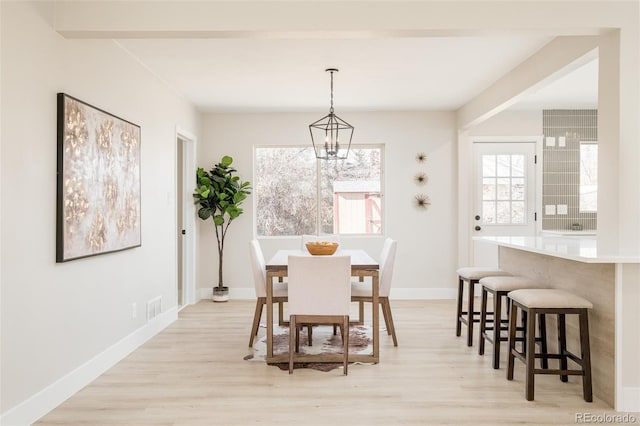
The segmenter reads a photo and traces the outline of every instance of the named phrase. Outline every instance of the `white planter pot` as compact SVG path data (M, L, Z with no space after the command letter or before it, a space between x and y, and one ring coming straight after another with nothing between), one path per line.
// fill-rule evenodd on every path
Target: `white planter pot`
M228 287L219 287L215 286L217 287L213 287L213 301L216 302L225 302L229 300L229 291Z

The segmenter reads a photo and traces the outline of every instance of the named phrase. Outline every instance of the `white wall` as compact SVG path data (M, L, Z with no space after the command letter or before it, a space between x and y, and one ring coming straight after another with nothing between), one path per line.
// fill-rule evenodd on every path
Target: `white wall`
M2 250L1 361L2 383L0 404L3 415L57 381L89 363L106 350L146 325L146 301L162 295L164 311L176 309L176 225L175 186L176 154L175 125L197 132L198 116L189 104L178 97L111 40L65 40L51 29L52 2L2 2L1 36L2 40L2 140L1 167L2 211L1 238ZM56 194L56 92L65 92L141 126L142 247L60 264L55 264ZM137 303L137 319L132 319L132 302Z
M542 135L543 131L542 124L542 110L506 110L493 116L471 128L467 131L469 136L535 136Z
M385 235L398 240L398 247L392 297L446 297L452 295L455 270L457 229L456 224L456 138L455 117L453 112L342 112L341 115L355 127L353 144L385 143ZM311 144L307 125L327 112L312 113L228 114L211 114L204 116L198 155L198 166L209 168L224 155L231 155L242 179L252 180L253 145ZM231 225L225 249L225 284L239 297L253 297L253 284L248 261L248 241L254 236L253 213L253 198L245 203L245 214ZM210 287L216 284L217 256L212 224L199 221L199 234L197 286L204 289L201 294L208 295ZM344 238L345 246L364 248L377 258L382 245L383 237ZM278 248L300 246L294 239L262 239L261 243L267 259ZM424 212L413 207L413 197L418 193L426 193L431 199L431 206ZM413 181L414 174L424 170L430 178L427 186L419 187ZM427 163L419 164L414 158L419 151L428 154Z

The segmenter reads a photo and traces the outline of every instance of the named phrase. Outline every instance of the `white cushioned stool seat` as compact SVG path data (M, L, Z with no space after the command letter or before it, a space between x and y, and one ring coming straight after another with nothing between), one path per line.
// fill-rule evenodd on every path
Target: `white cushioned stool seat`
M566 291L555 289L522 289L509 292L508 297L511 302L511 310L509 314L509 338L507 380L513 380L515 359L517 358L525 364L525 396L528 401L534 401L535 374L551 374L560 376L561 382L567 382L569 375L581 376L583 384L583 397L586 402L593 402L593 393L591 369L591 355L589 340L588 312L593 306L590 301ZM540 352L535 351L535 334L536 316L541 320L548 314L556 315L558 344L556 353L549 353L544 349ZM578 317L579 331L579 356L567 348L566 315L574 315ZM518 313L525 313L524 328L527 332L523 344L522 351L516 348L516 339ZM558 368L551 368L542 364L542 368L536 368L535 361L538 357L542 360L553 359L558 359ZM578 369L569 366L569 360L578 365Z
M559 309L566 308L585 308L589 309L593 307L591 302L583 298L562 290L552 289L522 289L511 291L507 296L514 301L528 308L540 309L543 308L555 308Z
M480 279L479 283L491 291L498 292L509 292L514 290L542 288L541 284L529 278L518 276L491 276Z
M508 313L509 306L507 295L514 290L542 288L541 284L529 278L518 276L489 276L478 280L482 287L481 305L480 314L480 337L478 351L479 355L484 355L485 344L485 340L492 344L493 354L493 368L498 370L500 362L500 342L508 340L501 333L508 330L502 319L503 305L506 303ZM539 342L546 354L546 322L543 316L540 320L540 335ZM487 301L489 292L494 297L493 312L489 311L487 307ZM542 359L544 369L548 365L546 359ZM488 315L492 315L491 319L487 319ZM492 323L487 327L487 322Z
M467 346L472 346L473 336L473 324L480 321L475 315L481 313L474 310L474 300L475 284L478 284L480 279L490 276L508 276L512 274L495 267L463 267L458 269L457 268L458 280L457 305L456 326L456 336L461 336L461 326L463 323L467 325ZM466 311L463 310L463 303L464 283L468 283L468 294L467 301L468 305Z
M497 268L489 267L465 267L457 269L457 274L462 278L466 280L479 280L485 277L494 276L510 276L511 274L507 272Z

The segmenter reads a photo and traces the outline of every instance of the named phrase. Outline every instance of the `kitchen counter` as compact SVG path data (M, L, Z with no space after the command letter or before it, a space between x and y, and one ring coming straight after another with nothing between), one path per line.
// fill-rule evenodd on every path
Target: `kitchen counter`
M569 236L573 237L578 236L597 236L597 230L584 230L580 231L566 230L542 230L542 236Z
M606 251L595 236L557 236L543 235L536 237L506 236L494 236L474 237L475 241L498 246L499 267L513 274L530 278L550 288L563 289L591 301L594 305L589 314L594 392L595 396L605 401L619 411L628 412L640 411L640 365L637 361L640 350L640 334L637 330L640 318L640 256L623 256L610 249ZM567 318L569 343L576 348L579 333L575 318ZM553 345L553 338L555 319L548 321L548 336Z
M640 263L640 257L636 256L625 256L616 254L602 253L602 250L598 250L597 236L545 236L536 237L510 236L490 236L474 237L474 240L496 244L503 247L508 247L531 252L541 254L587 263Z

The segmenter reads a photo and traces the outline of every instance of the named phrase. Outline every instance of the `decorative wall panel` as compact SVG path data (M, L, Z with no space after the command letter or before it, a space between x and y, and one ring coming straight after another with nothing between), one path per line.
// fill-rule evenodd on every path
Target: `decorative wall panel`
M57 228L56 261L60 262L127 249L141 245L141 230L140 211L141 205L140 182L140 127L63 93L58 93L58 113L57 196Z
M597 110L543 110L543 131L544 135L543 148L543 203L542 230L570 230L573 223L578 223L586 230L592 230L597 228L597 213L593 211L580 211L580 148L581 142L598 142L597 123Z

